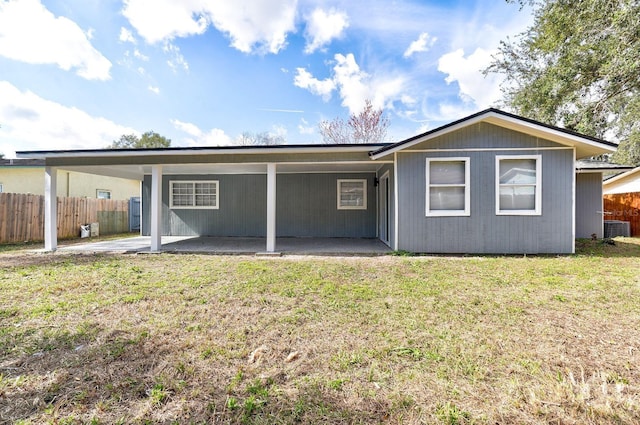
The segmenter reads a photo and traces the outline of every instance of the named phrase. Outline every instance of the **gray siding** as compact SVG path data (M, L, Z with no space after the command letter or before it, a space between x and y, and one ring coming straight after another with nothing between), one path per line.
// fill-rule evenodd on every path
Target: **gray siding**
M279 237L345 237L372 238L376 237L376 191L373 173L363 174L277 174L277 213L276 233ZM337 210L337 179L367 179L367 210Z
M511 130L488 123L482 122L458 130L410 147L409 150L435 149L466 149L470 148L483 149L502 149L546 147L557 147L561 146L554 142Z
M183 235L264 237L266 233L266 175L195 175L163 176L163 235ZM374 174L278 174L276 192L277 203L276 222L277 237L356 237L373 238L376 234L376 194L374 184ZM169 180L219 180L219 209L169 209ZM337 210L337 179L367 178L368 210ZM150 226L150 176L145 176L143 184L143 234L148 235Z
M573 153L572 149L552 150L531 150L526 151L490 150L485 151L431 152L402 152L398 153L399 221L399 249L416 252L441 253L485 253L504 254L527 253L569 253L573 251ZM497 216L495 210L495 155L529 155L542 154L542 216ZM461 156L470 157L470 217L425 217L426 180L425 169L426 157L446 157ZM524 146L527 139L535 146L548 145L545 141L490 125L482 124L483 132L470 133L466 129L446 135L450 142L446 146L456 145L470 147L491 146L492 134L497 137L497 146L509 134L517 141L513 144ZM465 140L456 141L457 136Z
M266 175L186 175L174 176L164 175L163 180L162 197L163 201L162 222L163 235L180 236L194 235L211 236L264 236L266 232ZM219 209L169 209L169 184L170 180L219 180ZM143 184L143 234L148 235L150 226L150 195L151 177L146 175Z
M603 238L603 206L602 173L582 173L576 175L576 238L591 238L595 233L597 238Z

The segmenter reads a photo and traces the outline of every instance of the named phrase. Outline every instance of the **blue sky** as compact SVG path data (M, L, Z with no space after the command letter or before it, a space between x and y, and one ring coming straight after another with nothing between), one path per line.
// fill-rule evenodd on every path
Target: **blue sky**
M530 10L498 0L407 1L358 0L346 1L295 0L0 0L0 152L12 158L16 150L86 149L103 148L122 135L152 130L172 139L172 146L203 146L232 145L242 132L267 132L281 136L290 144L319 143L318 122L359 111L367 98L384 110L391 122L387 141L398 141L495 104L500 97L498 76L483 77L481 70L487 66L501 39L521 33L532 21Z

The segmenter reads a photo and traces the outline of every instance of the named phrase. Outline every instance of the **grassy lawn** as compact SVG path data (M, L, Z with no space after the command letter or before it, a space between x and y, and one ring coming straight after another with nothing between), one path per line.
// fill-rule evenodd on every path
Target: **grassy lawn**
M407 257L343 258L297 257L267 258L194 255L112 255L32 254L17 250L0 251L0 423L40 424L189 423L308 424L344 423L527 424L640 423L640 239L618 239L615 246L582 240L578 255L555 257Z

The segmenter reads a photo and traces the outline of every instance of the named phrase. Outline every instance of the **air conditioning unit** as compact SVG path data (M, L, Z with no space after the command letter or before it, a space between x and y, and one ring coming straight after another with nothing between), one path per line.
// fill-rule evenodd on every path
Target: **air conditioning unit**
M612 238L617 236L630 237L630 222L625 221L613 220L604 220L604 238Z

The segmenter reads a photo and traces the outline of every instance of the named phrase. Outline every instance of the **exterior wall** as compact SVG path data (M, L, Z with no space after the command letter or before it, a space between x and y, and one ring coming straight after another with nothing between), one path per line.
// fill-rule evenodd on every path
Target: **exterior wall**
M44 195L44 169L41 167L36 168L28 167L18 167L14 168L4 167L0 167L0 184L2 184L4 193L21 193L39 195Z
M443 253L485 253L492 254L551 253L572 253L574 248L573 216L574 153L572 149L543 150L535 147L560 147L560 145L489 124L481 123L446 135L441 138L410 148L415 152L398 152L399 240L398 249L416 252ZM496 215L496 192L495 161L496 155L542 155L542 213L538 216L520 216ZM425 217L426 181L426 157L470 157L470 216L454 217ZM447 152L435 152L434 149L460 149ZM524 150L508 150L514 148L528 149ZM495 149L496 145L505 149Z
M71 197L80 197L97 198L97 190L108 190L111 194L111 199L121 200L140 196L141 185L140 181L113 177L95 175L70 171L58 170L58 176L59 194L64 193ZM61 185L67 183L66 187Z
M241 236L245 237L262 236L266 235L266 175L253 175L163 175L162 192L162 235L181 236L193 235L214 236ZM169 209L169 188L171 180L219 180L219 209ZM150 210L151 176L145 176L143 184L142 211L142 235L149 235L150 223Z
M140 196L140 181L111 177L62 170L57 170L58 197L79 197L96 198L98 189L111 191L111 199L128 199L135 196ZM0 168L0 183L3 187L3 193L26 193L38 195L44 195L44 167L37 167L6 166Z
M264 237L266 233L266 175L262 174L224 175L197 175L163 176L162 200L163 235L192 235L211 236ZM373 173L361 174L278 174L276 178L276 233L278 237L355 237L372 238L376 236L376 197ZM219 180L219 209L169 209L169 180ZM368 208L364 210L337 210L337 179L366 178ZM148 236L150 225L150 199L151 177L146 175L143 184L142 233Z
M602 183L602 173L596 173L581 173L576 175L576 238L591 238L595 233L597 238L603 238L603 206Z
M337 174L328 173L326 174L277 174L277 192L276 233L278 237L331 237L376 238L376 188L374 184L374 173ZM337 179L367 179L367 210L337 210Z

